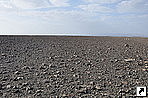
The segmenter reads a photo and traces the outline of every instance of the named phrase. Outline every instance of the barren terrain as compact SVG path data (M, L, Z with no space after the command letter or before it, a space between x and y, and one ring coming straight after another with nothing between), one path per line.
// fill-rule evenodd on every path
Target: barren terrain
M117 37L95 37L63 36L0 36L0 98L122 98L126 96L126 98L133 98L136 94L136 86L148 86L148 38Z

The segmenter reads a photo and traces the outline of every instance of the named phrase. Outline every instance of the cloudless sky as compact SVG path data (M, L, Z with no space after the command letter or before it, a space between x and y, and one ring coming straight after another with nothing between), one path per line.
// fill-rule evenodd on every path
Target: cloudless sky
M0 0L0 35L56 35L78 35L99 36L137 36L148 37L148 0Z

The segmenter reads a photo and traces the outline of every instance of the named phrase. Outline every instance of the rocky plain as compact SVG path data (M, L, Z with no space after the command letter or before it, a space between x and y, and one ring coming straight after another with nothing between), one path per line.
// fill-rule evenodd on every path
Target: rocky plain
M128 37L108 37L74 36L0 36L0 98L136 98L136 86L148 86L148 38Z

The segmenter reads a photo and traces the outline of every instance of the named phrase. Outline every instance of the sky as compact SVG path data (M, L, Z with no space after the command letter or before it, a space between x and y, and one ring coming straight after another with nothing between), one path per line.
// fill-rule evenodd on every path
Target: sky
M101 36L133 36L148 37L148 0L0 0L0 35L68 35Z

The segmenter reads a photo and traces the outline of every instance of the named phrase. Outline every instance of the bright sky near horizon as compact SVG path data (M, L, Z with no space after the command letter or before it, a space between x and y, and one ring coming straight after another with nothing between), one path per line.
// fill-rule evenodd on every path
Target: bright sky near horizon
M148 0L0 0L0 35L42 35L40 34L47 35L77 35L104 36L102 35L109 36L144 36L148 37Z

